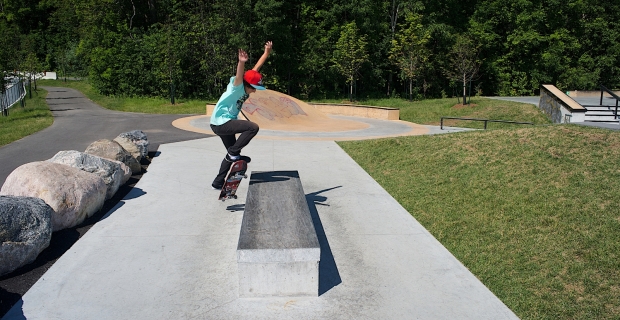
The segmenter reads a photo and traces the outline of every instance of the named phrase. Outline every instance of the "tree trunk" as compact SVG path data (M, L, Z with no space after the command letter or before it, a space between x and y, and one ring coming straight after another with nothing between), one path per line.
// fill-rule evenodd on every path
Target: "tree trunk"
M463 105L465 105L467 104L466 95L466 74L463 74Z
M412 84L413 80L411 79L410 78L409 93L409 101L412 101Z
M352 103L353 99L353 82L351 82L350 85L350 92L349 99Z

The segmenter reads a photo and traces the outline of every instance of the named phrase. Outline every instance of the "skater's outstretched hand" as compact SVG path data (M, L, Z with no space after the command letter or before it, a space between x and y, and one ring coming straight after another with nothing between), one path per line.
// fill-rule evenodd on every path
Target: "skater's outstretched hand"
M233 84L235 86L239 86L242 82L243 84L243 78L245 66L245 62L247 62L249 58L247 52L246 52L242 49L238 49L238 63L234 81Z
M260 58L256 64L253 68L253 70L258 71L266 61L269 55L272 50L272 45L273 47L272 41L267 41L265 45L265 49L263 54Z
M267 41L265 45L265 53L268 54L271 52L272 48L272 41Z
M238 56L239 62L243 62L244 63L248 61L249 57L247 53L243 49L239 49L238 52Z

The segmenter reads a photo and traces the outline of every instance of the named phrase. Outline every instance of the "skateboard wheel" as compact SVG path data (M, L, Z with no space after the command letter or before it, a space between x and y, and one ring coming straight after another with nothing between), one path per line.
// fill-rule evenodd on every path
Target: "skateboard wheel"
M235 195L232 197L235 199L237 199L237 196Z

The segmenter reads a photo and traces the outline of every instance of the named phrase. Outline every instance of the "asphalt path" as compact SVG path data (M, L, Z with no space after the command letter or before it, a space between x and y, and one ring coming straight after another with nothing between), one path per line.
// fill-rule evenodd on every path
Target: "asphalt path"
M183 141L208 137L209 135L181 130L170 124L175 120L189 115L168 115L135 113L112 111L99 106L87 98L80 92L71 88L48 87L41 87L49 92L46 100L54 117L54 122L50 127L0 148L0 185L4 184L7 176L16 168L27 163L46 160L52 158L58 151L71 150L83 151L93 142L100 139L113 139L121 133L136 130L141 130L147 135L149 142L149 152L156 151L160 144Z

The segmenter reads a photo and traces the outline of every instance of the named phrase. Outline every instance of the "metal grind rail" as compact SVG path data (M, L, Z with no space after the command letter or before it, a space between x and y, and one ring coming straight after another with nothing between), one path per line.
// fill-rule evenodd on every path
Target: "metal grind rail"
M614 92L602 85L600 85L601 90L600 101L600 106L603 106L603 98L604 92L607 92L609 94L616 100L615 107L614 115L614 119L617 119L618 117L618 102L620 101L620 97L614 93Z
M441 125L441 130L443 130L443 123L444 119L464 120L473 121L480 121L484 122L484 128L486 131L488 122L511 123L509 124L521 124L534 125L534 123L528 122L522 122L503 120L494 120L486 119L470 118L450 117L441 117L440 123Z

